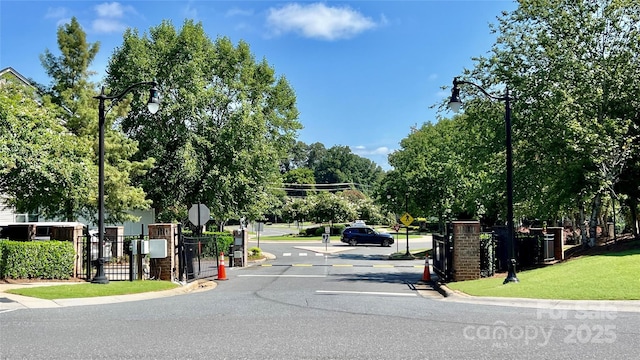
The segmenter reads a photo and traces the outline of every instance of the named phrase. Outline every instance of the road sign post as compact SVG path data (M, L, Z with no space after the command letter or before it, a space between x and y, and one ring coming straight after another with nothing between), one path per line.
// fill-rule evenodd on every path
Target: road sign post
M406 254L404 254L408 257L411 256L409 249L409 225L413 222L414 218L407 212L406 212L400 217L400 221L405 225L406 229Z
M206 205L199 203L197 204L193 204L189 210L189 219L191 223L197 226L198 230L198 235L200 236L202 235L201 226L206 224L210 218L210 211Z

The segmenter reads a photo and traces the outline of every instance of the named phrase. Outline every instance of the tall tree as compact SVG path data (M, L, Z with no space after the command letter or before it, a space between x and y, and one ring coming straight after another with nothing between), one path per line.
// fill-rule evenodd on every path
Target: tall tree
M94 167L92 154L90 146L69 132L61 125L60 108L50 102L48 98L42 98L27 86L7 82L1 85L0 98L0 173L0 193L4 194L8 205L15 207L18 212L42 215L46 218L62 218L69 221L75 220L78 215L83 215L82 209L95 198L94 188L97 179L86 176Z
M558 0L521 0L519 8L500 17L497 29L499 35L490 57L478 59L476 68L467 74L489 88L498 83L508 86L514 94L513 117L515 174L521 174L515 185L515 196L534 213L557 214L582 203L590 204L591 245L595 239L595 228L602 202L602 196L614 189L629 162L638 151L638 113L640 53L640 7L636 2L612 0L580 1Z
M94 165L98 160L98 102L94 97L99 93L95 84L88 79L92 74L88 69L99 49L99 43L90 44L86 42L86 35L74 16L69 23L59 27L57 32L60 55L56 56L47 49L41 57L41 62L47 73L52 78L51 97L53 102L59 105L64 110L59 112L60 121L76 138L78 143L94 149ZM143 161L131 161L131 156L137 152L137 143L125 137L117 126L115 119L125 114L128 108L128 101L124 101L107 114L105 129L105 206L107 223L116 223L136 219L127 212L134 209L147 209L149 204L141 187L131 186L131 178L145 173L152 163L152 159L143 159ZM96 194L89 201L65 201L61 203L73 208L66 210L68 214L81 215L89 219L95 219L97 210L97 181L77 181L73 186L92 186L91 193ZM91 166L85 175L97 179L97 166Z
M139 160L152 157L158 160L149 175L139 179L161 217L167 220L176 219L178 211L192 202L207 203L216 219L235 217L259 218L271 202L274 184L280 183L280 159L284 159L300 125L295 104L295 94L284 77L276 77L274 69L264 60L257 62L250 51L248 44L242 41L235 45L227 38L219 38L213 41L205 34L202 24L187 20L178 32L171 23L166 21L150 30L148 35L140 36L134 29L125 32L122 46L116 49L108 68L108 82L114 89L121 89L143 77L154 78L159 82L163 97L161 109L154 117L141 112L128 114L122 121L122 129L140 144ZM143 101L134 99L134 103Z

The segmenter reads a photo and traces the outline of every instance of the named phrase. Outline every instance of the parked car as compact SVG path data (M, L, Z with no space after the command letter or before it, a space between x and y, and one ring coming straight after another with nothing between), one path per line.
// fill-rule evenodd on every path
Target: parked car
M391 234L378 232L372 228L367 226L356 226L354 227L348 227L343 230L340 238L341 242L346 243L352 246L356 246L358 244L378 244L382 246L389 246L395 242Z

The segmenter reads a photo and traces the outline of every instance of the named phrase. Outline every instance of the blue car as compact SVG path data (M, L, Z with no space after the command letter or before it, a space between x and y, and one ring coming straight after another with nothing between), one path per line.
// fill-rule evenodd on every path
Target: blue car
M356 246L358 244L374 244L387 247L394 243L394 240L391 234L377 232L372 228L365 226L356 226L345 228L343 231L340 238L341 242L346 243L352 246Z

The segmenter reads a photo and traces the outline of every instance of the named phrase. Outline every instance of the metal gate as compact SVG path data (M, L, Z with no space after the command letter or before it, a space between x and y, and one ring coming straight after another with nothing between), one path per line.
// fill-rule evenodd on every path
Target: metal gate
M136 270L133 267L131 245L132 241L140 239L147 240L148 236L142 235L116 236L104 236L103 243L103 266L106 278L110 281L128 281L134 279ZM98 258L99 242L96 234L87 234L76 242L76 253L80 260L77 262L75 277L89 281L96 275ZM148 272L148 267L144 267L143 270Z
M480 277L490 277L494 275L496 270L496 245L497 241L493 233L480 233Z
M451 233L443 235L441 234L433 234L433 269L434 271L442 282L447 282L453 280L453 249L454 245Z
M197 279L206 278L217 276L218 272L217 266L218 266L219 251L216 236L210 236L190 237L184 236L180 231L179 236L179 244L178 248L179 258L179 278L189 282Z

